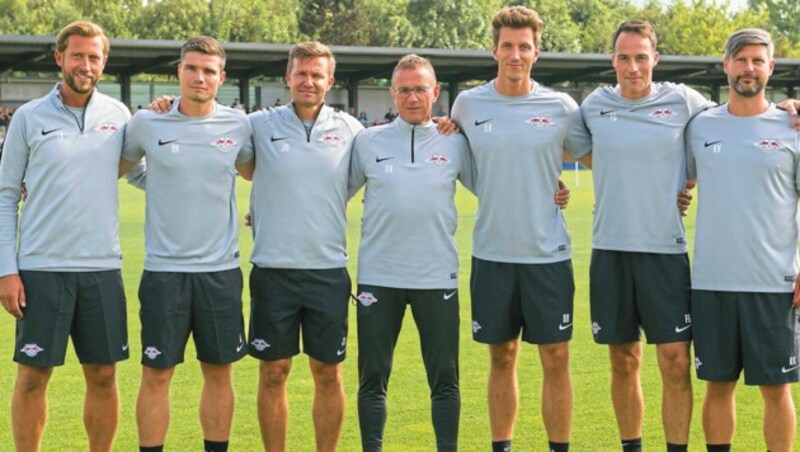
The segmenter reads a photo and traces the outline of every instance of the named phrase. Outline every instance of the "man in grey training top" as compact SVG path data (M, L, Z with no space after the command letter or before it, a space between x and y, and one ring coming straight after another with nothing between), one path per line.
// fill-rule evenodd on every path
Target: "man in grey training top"
M590 281L592 328L595 342L609 346L612 375L611 394L624 452L641 451L642 424L644 405L639 373L642 356L640 330L644 329L648 342L655 344L663 383L662 416L668 452L686 452L692 411L689 344L691 339L690 282L686 236L675 196L686 185L684 141L685 125L699 112L714 105L693 89L670 83L652 83L653 70L658 61L656 33L647 21L631 20L620 25L613 35L612 63L616 71L618 85L598 88L582 102L581 112L592 141L591 159L596 199Z
M766 99L765 88L775 66L773 44L769 33L759 29L744 29L731 34L726 45L723 67L729 82L729 102L700 114L688 126L686 136L688 177L697 177L699 196L693 265L692 304L697 377L707 382L703 413L703 424L708 452L730 451L735 427L735 388L743 369L745 384L758 386L764 401L763 428L767 449L773 452L792 452L796 428L796 416L790 385L800 379L798 320L796 310L798 305L797 206L800 187L800 132L787 128L790 115Z
M521 6L503 8L493 19L493 55L498 64L498 77L488 83L461 93L453 106L453 117L469 139L477 174L475 190L480 202L475 226L471 282L473 339L489 345L491 364L488 387L489 414L493 447L497 452L510 450L518 403L516 368L520 333L526 342L537 344L543 371L542 414L551 449L557 452L568 451L572 412L572 390L569 369L569 341L572 337L574 284L571 260L571 244L562 213L552 201L562 166L562 155L565 148L575 158L589 151L589 144L570 135L580 123L578 104L568 96L540 85L531 79L531 70L538 57L543 24L536 12Z
M14 360L19 364L11 407L13 436L17 450L32 451L39 450L47 413L47 387L54 367L63 365L70 335L86 381L84 420L91 451L108 451L112 449L119 417L119 402L114 363L128 358L128 347L125 298L120 271L121 257L118 235L118 189L117 174L125 124L131 116L125 105L95 91L108 58L109 42L102 29L93 23L78 20L64 27L56 38L55 61L61 69L61 80L50 93L19 108L10 124L0 165L0 301L5 309L17 319ZM17 216L23 181L27 184L28 197L18 222Z
M225 53L219 42L210 37L196 37L183 44L178 72L181 94L168 113L161 115L149 110L140 110L128 124L120 168L120 175L145 156L147 163L146 177L145 264L139 289L142 349L142 379L137 402L137 420L140 450L158 452L163 448L169 422L169 387L177 365L183 362L186 342L192 333L204 381L199 410L206 452L225 452L227 448L234 408L231 364L247 354L242 311L242 276L239 264L238 235L238 217L235 198L236 171L249 179L254 164L249 121L243 112L217 103L214 98L225 77Z
M335 59L329 48L318 42L306 42L294 46L290 52L286 78L293 100L287 105L266 109L250 115L257 162L251 196L251 209L254 245L250 261L254 264L250 275L251 309L249 336L249 353L260 360L258 399L258 413L264 447L270 451L285 451L288 410L286 386L294 355L300 352L299 342L302 330L303 350L308 356L315 387L313 413L317 451L336 451L344 417L345 405L341 363L346 358L347 316L351 285L346 266L346 224L347 180L351 149L355 135L364 128L356 119L324 104L325 96L334 84Z
M363 451L381 451L387 414L386 397L395 348L407 305L410 305L419 333L423 359L430 389L431 413L438 451L456 451L457 447L460 406L458 353L459 349L458 256L454 237L457 221L454 199L457 179L471 189L473 172L468 144L463 135L441 135L431 120L431 112L440 90L433 68L428 60L413 54L402 58L393 70L391 92L399 117L389 124L368 129L359 134L354 143L350 175L351 195L365 185L364 210L358 265L358 289L357 294L359 370L358 412Z

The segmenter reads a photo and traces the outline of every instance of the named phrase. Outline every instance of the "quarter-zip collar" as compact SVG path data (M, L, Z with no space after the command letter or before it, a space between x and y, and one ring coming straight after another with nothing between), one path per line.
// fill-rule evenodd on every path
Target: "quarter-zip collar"
M314 120L314 123L310 129L306 130L307 143L311 141L311 137L314 127L319 123L325 122L331 114L325 103L324 102L321 106L317 116ZM294 106L294 102L292 102L287 106L289 107L284 109L285 119L292 121L296 121L300 126L305 131L305 127L303 123L303 119L298 116Z
M95 98L96 88L93 88L90 98L83 110L83 115L80 121L64 102L60 92L60 88L63 82L57 82L50 94L50 100L57 108L61 108L65 111L72 117L73 117L79 130L83 135L86 124L87 113L94 103Z
M410 133L411 137L410 144L410 159L411 163L415 163L415 141L417 135L425 136L430 134L431 132L438 133L436 129L436 124L431 120L418 124L410 124L406 122L399 116L391 123L391 127L397 128L402 133Z

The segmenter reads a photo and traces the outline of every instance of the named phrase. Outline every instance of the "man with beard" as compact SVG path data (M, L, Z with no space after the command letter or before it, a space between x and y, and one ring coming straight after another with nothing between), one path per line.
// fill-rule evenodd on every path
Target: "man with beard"
M183 44L178 72L181 94L168 113L161 115L149 110L140 110L128 124L119 173L123 174L144 156L147 160L146 182L147 210L145 225L146 258L139 290L142 345L142 379L137 402L137 420L140 450L153 452L162 450L169 422L169 387L177 365L183 362L184 351L190 332L193 337L204 381L199 410L206 452L223 452L227 450L234 405L231 364L246 355L241 295L243 282L239 264L238 223L235 194L236 171L250 179L254 164L249 122L243 111L218 104L214 99L225 78L225 53L219 41L203 35Z
M796 222L800 172L800 132L787 128L789 114L766 99L765 88L775 66L773 44L769 33L759 29L743 29L732 34L727 41L723 64L730 86L728 103L701 113L688 125L686 136L688 177L697 177L699 194L692 278L692 311L697 377L707 382L703 413L703 424L708 451L719 452L730 451L735 427L735 391L740 372L744 371L745 384L758 386L765 404L763 426L767 449L774 452L792 452L796 428L796 416L790 385L800 379L797 307L800 303L797 251L798 227Z
M26 104L19 109L11 122L0 170L0 301L5 309L17 319L14 360L19 366L11 407L13 435L17 450L39 450L47 413L47 386L54 367L63 365L68 340L71 336L86 382L84 421L91 451L112 450L119 417L119 398L116 384L115 363L128 357L125 297L120 273L121 257L118 235L118 191L117 174L125 124L131 116L126 106L100 93L95 89L108 58L109 42L101 28L90 22L76 21L61 29L56 40L55 61L61 69L61 82L47 95ZM29 192L19 220L17 215L24 180Z

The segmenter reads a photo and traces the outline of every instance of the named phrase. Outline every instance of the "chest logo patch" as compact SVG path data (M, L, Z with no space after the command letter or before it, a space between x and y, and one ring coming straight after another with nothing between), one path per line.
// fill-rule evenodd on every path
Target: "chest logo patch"
M759 140L754 144L761 150L766 153L770 153L778 150L781 146L780 140L769 138L763 138Z
M233 149L237 143L233 138L227 137L217 137L211 144L223 152L226 153Z
M551 119L545 116L534 116L526 120L526 123L537 129L545 129L549 127L552 127L556 125Z
M320 141L326 144L333 146L339 145L344 143L344 139L340 136L336 134L330 133L326 133L321 137Z
M109 135L112 135L116 133L119 129L119 128L116 124L110 123L104 123L98 126L98 130L105 133Z
M444 155L432 155L426 159L425 162L426 162L440 166L444 166L445 164L449 163L449 159Z
M667 121L674 117L678 114L669 108L655 108L649 115L658 119Z

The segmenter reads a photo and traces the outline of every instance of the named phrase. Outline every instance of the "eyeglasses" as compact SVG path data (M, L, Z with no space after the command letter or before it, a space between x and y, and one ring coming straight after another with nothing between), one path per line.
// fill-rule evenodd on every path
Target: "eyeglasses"
M418 86L414 87L408 87L392 88L395 94L401 97L408 97L412 92L419 97L426 96L432 89L432 87L426 86Z

